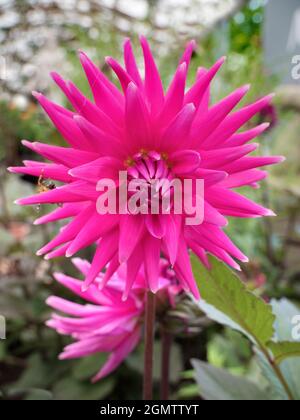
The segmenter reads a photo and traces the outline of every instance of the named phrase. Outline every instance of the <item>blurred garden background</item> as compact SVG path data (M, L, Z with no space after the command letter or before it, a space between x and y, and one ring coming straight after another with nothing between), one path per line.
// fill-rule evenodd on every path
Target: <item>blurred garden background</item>
M143 366L142 349L134 353L117 372L95 385L90 384L90 377L102 364L105 356L96 356L79 361L61 362L57 358L66 340L44 326L50 314L44 300L51 294L67 294L54 281L51 273L59 271L75 274L70 262L65 259L48 262L35 256L35 252L53 236L53 226L34 227L31 223L48 209L42 208L20 208L12 203L17 197L29 195L37 189L37 179L8 175L7 166L16 166L33 157L21 144L22 139L61 144L62 140L31 95L31 90L37 90L66 105L59 91L52 82L49 73L54 70L75 82L88 95L88 88L77 56L79 48L83 50L109 75L104 59L108 55L119 58L124 37L131 36L138 54L138 34L145 34L151 42L166 86L169 82L187 40L196 39L198 46L192 61L191 78L199 66L211 66L221 55L228 55L228 60L213 86L213 101L219 100L238 87L248 83L253 86L246 98L249 102L276 91L274 106L266 108L252 123L271 122L270 129L262 136L260 154L285 155L288 161L271 171L271 176L260 189L247 191L247 195L275 210L279 217L263 220L232 220L228 229L241 249L250 257L250 264L244 265L241 276L247 287L268 301L273 301L282 317L291 312L296 314L300 303L300 147L300 70L297 73L295 57L300 54L300 0L127 0L0 0L0 315L6 318L6 340L0 340L0 399L88 399L140 399ZM172 397L176 399L205 397L194 380L190 360L195 358L235 375L249 378L258 383L262 382L263 371L255 361L250 342L238 333L212 322L184 301L176 311L189 313L189 328L181 330L172 353ZM155 360L159 371L160 350L157 346ZM300 390L300 365L295 370Z

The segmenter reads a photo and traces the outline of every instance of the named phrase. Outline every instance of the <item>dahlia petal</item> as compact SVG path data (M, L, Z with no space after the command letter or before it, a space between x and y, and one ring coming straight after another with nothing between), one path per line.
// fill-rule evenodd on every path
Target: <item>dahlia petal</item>
M77 112L99 128L104 131L112 135L120 135L120 129L111 118L98 107L85 97L80 91L73 83L69 82L68 85L71 94L73 98L74 106Z
M59 273L55 273L54 278L61 284L68 289L80 297L92 303L97 304L107 304L107 300L102 298L105 296L94 286L92 284L87 291L83 292L82 289L83 282L79 280Z
M183 105L184 96L185 92L185 87L187 75L187 66L185 62L180 65L166 94L165 103L159 119L161 126L165 126L172 121L172 120L180 111Z
M50 179L61 182L69 183L72 179L68 173L69 169L63 165L40 163L39 165L19 167L9 167L8 170L9 172L17 174L21 174L39 177L42 175L44 179Z
M205 222L213 224L217 226L225 227L229 224L227 220L217 209L212 206L206 201L204 203L204 208Z
M166 215L167 220L166 225L166 231L165 235L163 239L165 247L167 251L171 265L174 266L178 255L179 239L182 229L182 215L170 215Z
M134 215L123 215L120 219L120 225L119 248L119 260L121 264L127 261L136 247L138 243L142 238L145 231L144 217L141 215L132 216Z
M242 146L223 149L218 149L206 151L201 151L201 156L203 163L202 162L203 167L208 169L223 168L227 165L233 161L235 161L256 150L260 146L256 143L250 143L252 144Z
M243 172L239 172L231 175L225 180L221 182L220 186L223 187L231 189L233 188L237 188L252 184L260 181L264 179L269 175L266 171L262 171L254 169L252 170L248 170Z
M70 245L66 253L66 257L71 257L81 250L91 245L99 240L101 236L105 235L111 230L116 227L119 221L119 217L114 215L100 215L95 213L85 224Z
M116 255L110 262L108 266L102 281L99 286L100 286L99 288L103 289L105 285L109 282L113 275L116 273L120 266L118 255Z
M16 204L25 206L25 205L48 204L61 204L69 202L71 203L76 202L85 201L89 200L96 201L99 196L99 194L93 186L81 181L77 181L79 182L74 182L65 186L59 187L53 190L28 197L22 199L16 200Z
M108 134L99 128L92 124L86 119L78 115L75 115L74 119L79 128L83 133L87 138L88 136L93 145L99 155L104 156L117 156L123 158L126 154L126 145L121 143L115 136Z
M286 159L285 158L281 156L270 156L266 157L245 157L227 165L222 168L224 170L230 174L236 173L255 168L271 165L277 164L282 162Z
M78 150L71 148L67 148L55 146L51 146L41 143L36 142L32 143L27 141L28 140L23 140L22 143L24 146L30 149L39 154L45 158L59 164L61 164L69 168L72 168L76 166L79 166L96 159L99 157L96 152L92 152L82 151L78 154Z
M92 316L98 312L99 312L99 306L86 305L82 305L71 302L65 299L60 298L55 296L51 296L46 300L46 304L52 308L68 315L77 316Z
M91 337L84 340L80 340L80 341L66 347L63 352L59 357L60 360L65 360L76 359L87 356L95 354L101 352L112 352L115 346L120 344L120 341L124 340L124 337L120 336L113 337L114 341L108 342L106 335L102 337L100 336L94 336L96 337Z
M210 88L210 84L205 91L197 109L197 115L199 116L203 115L207 113L209 108L211 96ZM208 70L200 67L198 70L196 79L197 81L204 77Z
M71 116L61 112L58 112L57 106L41 94L37 93L34 93L35 98L37 99L48 115L57 129L68 143L73 147L79 149L85 149L90 150L89 144L87 140L83 135L74 122Z
M162 83L161 78L152 54L148 43L145 37L141 37L140 40L143 51L145 66L145 91L151 110L152 114L158 114L161 110L164 104L164 92Z
M238 89L217 104L210 108L206 114L201 114L195 118L191 132L192 137L195 138L196 144L200 145L221 123L225 118L232 110L243 98L250 88L250 85L247 85Z
M128 85L133 81L131 77L129 75L118 62L111 57L106 57L106 63L110 66L117 76L119 80L124 93L126 93Z
M249 260L235 245L219 227L212 225L204 224L198 227L194 227L195 233L199 234L216 245L221 248L229 254L243 262L249 262Z
M156 215L148 214L145 219L146 221L146 226L148 230L148 231L154 238L161 239L165 236L166 232L166 222L165 218L160 215Z
M110 261L115 255L117 251L118 243L118 230L110 233L104 236L97 248L97 250L93 259L89 273L85 280L82 290L86 291L89 287L95 280L96 278L103 269Z
M55 72L51 72L50 74L52 78L65 95L74 108L76 108L76 103L70 91L68 84L59 74Z
M69 173L72 177L76 178L92 183L96 184L103 179L118 180L119 172L121 169L121 161L115 158L111 157L103 157L96 160L81 166L76 167L69 171Z
M161 240L154 237L150 235L146 238L145 238L143 247L144 249L144 262L146 278L149 288L154 293L158 292L159 286L160 262Z
M270 216L275 215L271 211L259 205L239 194L233 191L228 190L224 188L218 187L212 187L210 190L210 194L208 199L210 203L215 207L219 209L224 215L226 211L231 209L236 210L250 214L254 216Z
M172 163L172 168L175 174L181 175L188 174L193 172L199 168L201 162L201 158L199 153L192 150L184 150L182 151L176 152L170 156L170 159Z
M109 358L107 362L103 367L99 373L92 379L94 383L107 376L112 372L117 369L120 365L137 346L140 340L141 334L139 326L134 333L124 340L122 344Z
M187 250L187 245L185 240L182 236L179 241L179 245L178 256L174 267L175 271L179 276L186 284L189 288L189 289L196 299L200 299L200 295L192 270L190 258L189 254Z
M225 180L228 176L227 172L221 171L202 168L198 168L194 173L195 174L189 174L189 176L193 176L193 177L204 181L205 188L208 188Z
M240 133L235 134L224 143L223 146L228 147L241 146L259 136L263 133L270 127L270 123L264 123L250 130Z
M124 99L121 93L117 88L97 67L88 57L84 52L80 52L79 56L83 67L86 74L92 91L95 98L96 103L100 105L102 104L103 96L104 94L108 98L110 98L110 103L113 98L115 98L115 102L120 104L124 104ZM104 92L103 85L106 89L106 94ZM107 92L111 93L108 97Z
M170 125L165 131L162 137L160 144L162 150L166 149L168 151L173 151L178 149L182 144L182 139L188 138L190 131L191 126L195 115L195 106L192 104L187 104L179 113L174 119Z
M81 211L67 226L63 228L57 236L46 245L37 252L37 255L41 256L47 253L53 249L74 239L86 222L93 214L95 210L93 206L89 205L89 206Z
M130 76L132 79L140 89L143 89L143 82L139 71L137 65L134 55L130 39L128 38L127 38L124 43L124 59L127 72Z
M49 260L55 259L57 258L64 257L67 250L70 244L70 242L67 242L67 243L53 251L45 255L44 259L48 261Z
M231 256L223 249L204 237L200 237L199 235L195 236L194 233L190 234L190 232L188 233L189 243L192 241L196 242L199 246L203 248L208 252L216 257L222 261L226 264L235 269L238 271L241 271L241 268Z
M84 260L80 258L73 258L72 260L72 264L85 276L87 275L91 265L90 264L87 260Z
M144 254L143 250L141 246L137 246L133 253L131 255L128 261L126 269L127 269L126 276L126 280L125 289L123 295L122 300L125 301L128 299L130 292L135 282L140 271L141 267L144 262Z
M211 265L207 255L205 251L201 246L196 243L190 240L189 245L191 249L196 255L200 260L205 267L209 270L211 269Z
M202 147L207 146L211 147L215 147L223 143L242 127L248 121L270 103L274 95L269 95L252 104L247 106L236 112L228 116L224 121L206 140L202 143Z
M67 204L62 207L57 209L50 213L38 219L34 222L34 225L40 225L65 219L76 216L79 213L87 206L87 203L81 204L83 203L76 203L72 204Z
M219 60L216 63L210 70L208 70L206 74L198 80L192 88L186 93L184 102L185 104L192 103L194 104L197 109L199 105L204 96L205 92L206 93L210 83L226 60L225 56Z
M184 52L183 55L180 60L180 64L185 63L187 67L187 69L189 68L192 56L197 46L195 40L189 41Z
M149 147L151 139L149 126L150 122L149 118L149 114L142 97L139 91L136 86L132 83L130 83L126 92L126 124L128 136L128 142L132 147L138 148L137 151Z

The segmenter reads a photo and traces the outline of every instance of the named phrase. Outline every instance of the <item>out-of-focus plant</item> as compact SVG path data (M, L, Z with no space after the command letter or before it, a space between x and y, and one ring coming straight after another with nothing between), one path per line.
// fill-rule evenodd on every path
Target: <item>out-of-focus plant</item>
M299 310L286 300L272 301L272 304L268 304L247 289L235 274L228 268L216 260L210 258L212 268L209 272L194 259L194 271L199 283L199 287L203 300L198 304L209 318L214 320L241 333L249 339L253 347L256 362L260 366L262 375L266 380L267 387L261 387L260 381L256 384L247 379L235 376L226 371L198 361L192 361L195 369L195 377L200 387L200 392L203 397L210 400L264 400L268 399L293 400L300 400L299 388L300 382L299 372L300 368L300 342L295 341L292 336L293 326L293 317L299 314Z

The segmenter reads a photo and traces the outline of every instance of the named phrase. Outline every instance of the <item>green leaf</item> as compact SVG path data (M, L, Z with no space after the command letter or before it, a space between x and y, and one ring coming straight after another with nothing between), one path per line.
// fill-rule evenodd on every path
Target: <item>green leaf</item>
M193 360L192 363L195 370L195 378L199 386L201 396L208 401L267 401L271 399L266 392L250 381L244 378L235 376L232 375L225 370L214 367L206 363L195 360Z
M296 306L291 302L286 299L282 299L278 301L274 300L270 303L272 303L273 311L276 316L276 320L275 327L276 332L275 337L277 342L288 341L293 341L292 332L293 326L292 321L295 316L299 315L300 312L299 307ZM285 360L281 363L280 368L289 385L296 400L300 400L300 357L293 357Z
M74 365L73 371L73 375L75 379L80 380L84 380L89 379L95 375L100 369L103 366L107 359L107 355L102 353L100 355L98 352L98 354L87 357L80 360Z
M192 256L192 263L195 277L197 281L202 298L207 304L200 302L200 306L209 317L218 322L242 332L255 343L265 344L273 338L275 317L272 311L272 307L251 292L246 289L246 287L236 274L224 264L212 257L210 257L211 270L206 269L195 256Z
M277 364L280 364L285 360L292 357L300 357L300 343L298 342L285 341L281 342L275 342L271 341L273 342L268 343L268 347L272 352L274 357Z
M57 400L83 400L90 401L106 399L112 392L115 386L115 381L113 377L106 378L95 384L87 382L78 381L71 377L63 379L55 385L53 389L54 399Z
M270 392L272 396L272 399L275 400L288 401L288 396L283 386L276 375L272 367L269 362L266 358L264 354L263 354L257 350L256 349L257 356L255 360L256 360L259 366L261 371L264 378L266 378L270 386Z
M31 401L44 401L53 400L53 396L52 393L46 390L38 389L31 389L26 392L26 396L24 399L24 400Z

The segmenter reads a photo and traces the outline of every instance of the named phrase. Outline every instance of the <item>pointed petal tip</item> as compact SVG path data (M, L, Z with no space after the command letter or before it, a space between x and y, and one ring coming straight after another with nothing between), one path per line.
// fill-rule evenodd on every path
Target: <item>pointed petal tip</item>
M88 291L89 287L89 285L85 284L83 284L81 288L81 291L84 293Z
M105 59L106 64L111 65L111 63L115 62L114 61L114 59L110 56L106 56Z
M53 275L53 277L56 281L61 282L61 281L63 274L58 272L54 272Z
M273 211L271 209L267 209L264 215L267 217L277 217L277 214Z
M9 173L16 173L16 171L14 167L8 167L7 170Z
M72 258L71 262L72 262L73 265L80 264L83 260L81 258L75 257L77 258Z
M25 139L23 139L22 141L21 139L21 144L26 147L30 147L34 145L34 142L31 142Z
M43 96L40 92L36 91L32 91L32 96L36 99L38 100Z
M131 45L131 41L130 37L125 37L123 43L123 45L124 49L127 45Z

